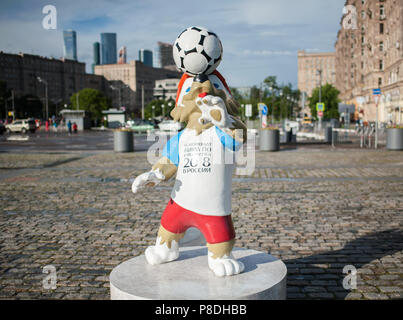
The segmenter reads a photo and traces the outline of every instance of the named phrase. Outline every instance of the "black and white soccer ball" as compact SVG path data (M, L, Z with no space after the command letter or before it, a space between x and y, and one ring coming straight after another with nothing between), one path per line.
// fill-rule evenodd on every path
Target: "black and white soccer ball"
M221 42L217 35L213 32L201 27L189 27L178 36L173 47L173 55L175 63L178 69L192 76L200 74L210 74L217 68L221 61L223 50Z

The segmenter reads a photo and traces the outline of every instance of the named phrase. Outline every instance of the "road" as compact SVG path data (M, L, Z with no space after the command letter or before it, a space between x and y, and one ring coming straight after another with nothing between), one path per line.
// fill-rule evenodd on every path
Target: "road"
M100 153L113 151L113 132L105 130L106 131L86 131L73 134L69 136L67 132L50 132L40 131L33 134L28 134L24 135L20 134L4 134L0 136L0 152L16 153L47 152L55 152ZM153 142L147 141L147 138L145 134L135 134L135 151L145 151Z

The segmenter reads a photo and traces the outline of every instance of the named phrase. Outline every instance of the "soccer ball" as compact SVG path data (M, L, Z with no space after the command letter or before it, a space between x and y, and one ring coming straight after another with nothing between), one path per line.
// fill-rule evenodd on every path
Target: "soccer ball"
M201 27L189 27L178 36L173 47L173 55L175 63L178 69L192 76L199 74L210 74L217 68L221 61L223 51L221 42L215 33Z

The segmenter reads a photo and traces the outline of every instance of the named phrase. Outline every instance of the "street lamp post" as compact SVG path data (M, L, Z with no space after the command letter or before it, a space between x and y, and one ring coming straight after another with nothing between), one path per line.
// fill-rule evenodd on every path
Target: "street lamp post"
M45 100L46 116L46 120L50 119L49 118L48 109L48 85L47 81L38 76L37 79L39 82L44 84L45 86Z
M76 109L79 110L79 92L77 92L76 97Z

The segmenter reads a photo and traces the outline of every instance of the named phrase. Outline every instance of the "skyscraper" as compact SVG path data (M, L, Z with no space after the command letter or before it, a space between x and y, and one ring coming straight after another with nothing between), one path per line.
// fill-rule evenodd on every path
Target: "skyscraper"
M97 65L101 64L100 53L100 44L99 42L95 42L94 44L93 42L93 52L94 64Z
M152 51L146 49L143 49L139 50L139 61L140 61L145 65L151 67L153 67L153 55Z
M159 49L160 67L164 68L166 67L175 66L175 63L173 57L173 45L168 43L160 42L158 42Z
M77 49L76 32L72 30L65 30L63 31L64 45L64 58L77 61Z
M117 60L117 46L116 33L101 33L101 64L116 64Z
M127 62L127 55L126 46L122 46L119 50L119 53L118 64L126 64Z
M93 45L93 58L92 71L94 74L94 66L96 65L100 65L101 61L100 60L100 43L98 42L94 42Z

